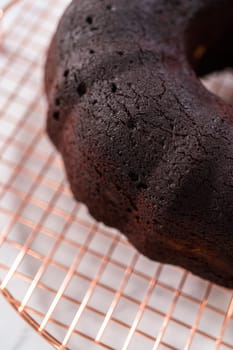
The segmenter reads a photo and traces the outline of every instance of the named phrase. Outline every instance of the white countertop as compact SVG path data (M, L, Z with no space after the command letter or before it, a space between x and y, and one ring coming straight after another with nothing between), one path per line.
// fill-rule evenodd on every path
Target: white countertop
M16 312L7 302L1 294L0 296L0 329L1 349L8 350L51 350L54 348L35 332L35 330L28 325Z

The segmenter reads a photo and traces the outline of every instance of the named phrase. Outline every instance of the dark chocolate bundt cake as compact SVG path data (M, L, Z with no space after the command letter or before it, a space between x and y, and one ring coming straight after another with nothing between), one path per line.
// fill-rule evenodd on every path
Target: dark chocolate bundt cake
M60 22L49 49L45 75L45 86L49 105L47 127L49 136L63 156L68 178L75 198L85 203L95 218L122 231L140 252L153 259L184 267L194 273L229 288L233 288L233 108L205 89L198 77L215 70L233 66L233 0L73 0Z

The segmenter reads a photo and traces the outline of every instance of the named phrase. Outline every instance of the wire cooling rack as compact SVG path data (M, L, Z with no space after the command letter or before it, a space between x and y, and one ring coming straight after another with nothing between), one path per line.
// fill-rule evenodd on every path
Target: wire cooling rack
M136 252L122 235L95 222L89 215L85 206L74 201L65 178L61 160L44 133L46 113L46 104L43 94L42 81L45 52L60 15L68 4L66 0L46 1L21 0L7 13L1 24L1 28L5 35L0 50L0 242L0 290L9 302L28 323L57 349L86 350L114 349L133 350L182 350L226 350L233 349L233 293L194 276L182 269L150 261ZM233 84L232 76L227 75L221 80L215 78L205 83L232 100Z

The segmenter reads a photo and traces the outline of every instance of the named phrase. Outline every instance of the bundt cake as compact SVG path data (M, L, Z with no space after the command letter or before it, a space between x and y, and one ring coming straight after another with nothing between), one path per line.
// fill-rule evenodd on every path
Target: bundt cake
M45 87L49 106L48 110L47 129L50 138L63 157L68 179L75 198L88 206L90 212L96 219L120 230L141 253L154 260L181 266L202 277L229 288L233 288L233 107L208 91L198 78L210 72L233 66L233 0L74 0L65 11L49 48L45 71Z

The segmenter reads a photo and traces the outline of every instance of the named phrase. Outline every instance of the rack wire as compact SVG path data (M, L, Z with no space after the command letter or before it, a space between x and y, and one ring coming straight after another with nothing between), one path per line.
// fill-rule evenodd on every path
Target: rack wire
M120 233L94 221L90 216L85 206L74 201L65 178L61 159L48 140L44 131L46 108L42 85L44 60L47 47L58 20L67 4L67 0L56 0L56 7L52 1L40 1L22 0L11 9L3 20L1 28L5 35L0 50L0 229L0 291L21 316L57 349L97 349L194 350L233 350L233 293L199 278L180 268L150 261L138 253ZM233 84L232 75L226 74L222 79L214 78L204 83L210 88L217 90L219 94L232 100Z

